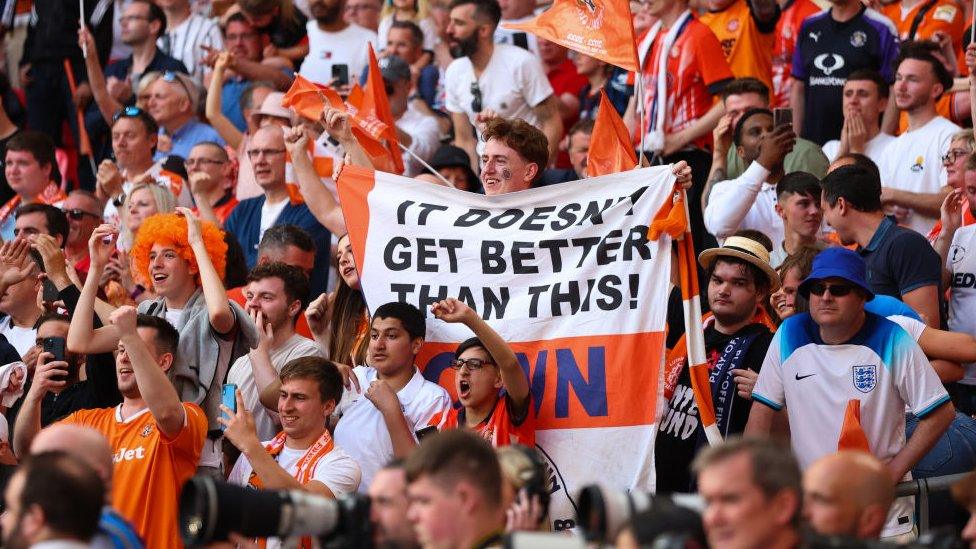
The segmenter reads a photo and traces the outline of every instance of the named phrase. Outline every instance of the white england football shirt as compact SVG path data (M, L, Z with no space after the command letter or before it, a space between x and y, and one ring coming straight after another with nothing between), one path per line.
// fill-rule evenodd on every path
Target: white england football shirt
M946 268L951 274L949 312L948 326L950 330L976 336L976 286L976 225L970 225L959 229L954 234L946 262ZM976 385L976 363L964 363L965 377L959 382L968 385Z
M863 328L846 344L825 345L820 338L819 328L808 312L788 318L777 331L768 351L752 398L777 410L787 406L792 448L802 468L806 469L818 458L836 451L847 403L853 399L860 400L861 423L873 454L884 463L894 457L905 445L905 406L920 419L949 401L949 396L928 360L911 335L894 322L868 312ZM899 535L910 531L914 523L912 498L900 498L893 504L882 537Z

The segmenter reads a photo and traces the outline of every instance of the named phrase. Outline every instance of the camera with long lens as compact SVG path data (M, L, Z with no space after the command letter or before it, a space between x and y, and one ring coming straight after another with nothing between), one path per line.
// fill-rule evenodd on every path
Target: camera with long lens
M700 500L697 496L689 494L656 495L637 491L631 492L603 488L597 485L591 485L583 488L579 494L577 510L577 525L581 527L588 542L613 541L617 535L631 520L634 516L644 511L651 510L656 514L659 510L662 517L679 513L683 515L689 510L700 511ZM675 530L685 528L675 522ZM685 513L680 513L679 507L686 509ZM673 534L680 532L669 532Z
M277 537L308 536L317 537L324 547L372 547L372 533L370 518L369 497L353 494L335 499L314 495L300 490L254 490L218 481L208 476L198 475L186 482L180 495L179 524L182 538L186 546L196 546L227 539L231 531L246 537Z

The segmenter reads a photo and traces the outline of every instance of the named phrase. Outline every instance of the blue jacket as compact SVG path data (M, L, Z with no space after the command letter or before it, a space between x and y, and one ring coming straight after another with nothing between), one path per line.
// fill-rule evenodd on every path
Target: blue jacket
M325 291L327 285L331 251L331 234L316 219L305 204L295 204L289 203L284 209L273 225L295 225L303 229L311 235L317 249L314 267L310 282L312 299ZM249 270L257 264L261 214L266 197L260 196L243 200L236 206L224 224L224 229L236 237L242 248Z

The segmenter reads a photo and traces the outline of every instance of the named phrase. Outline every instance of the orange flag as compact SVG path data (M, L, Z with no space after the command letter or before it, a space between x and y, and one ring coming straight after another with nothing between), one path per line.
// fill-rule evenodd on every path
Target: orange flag
M848 402L837 446L837 450L859 450L870 453L869 443L860 422L860 400L851 398Z
M397 139L396 128L382 75L374 50L369 44L369 66L367 79L362 95L362 101L355 105L359 108L361 118L368 120L375 119L386 126L386 130L382 136L386 141L385 146L395 169L393 173L402 174L404 170L402 155ZM352 104L352 96L348 103Z
M503 27L516 30L523 30L567 48L634 72L639 71L635 36L632 21L629 0L555 0L551 7L531 21L520 23L505 23Z
M632 169L637 165L637 158L626 127L623 121L609 100L605 90L601 90L601 100L591 137L587 161L587 176L592 177L625 171Z
M342 100L334 90L325 86L311 82L300 75L296 75L295 80L282 99L282 106L293 109L299 115L309 120L318 121L326 103L336 106L336 99L338 102L338 106L342 107Z

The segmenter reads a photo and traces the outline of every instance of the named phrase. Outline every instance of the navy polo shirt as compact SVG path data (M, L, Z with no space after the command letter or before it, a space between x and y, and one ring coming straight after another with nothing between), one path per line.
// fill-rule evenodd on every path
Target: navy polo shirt
M903 295L918 288L933 285L938 286L941 293L941 263L939 255L922 235L913 230L897 225L893 217L885 216L868 245L857 250L863 258L866 264L868 285L874 293L891 296L901 299Z

